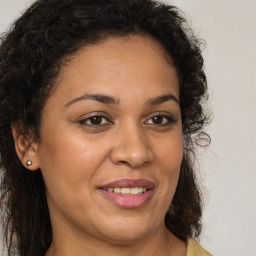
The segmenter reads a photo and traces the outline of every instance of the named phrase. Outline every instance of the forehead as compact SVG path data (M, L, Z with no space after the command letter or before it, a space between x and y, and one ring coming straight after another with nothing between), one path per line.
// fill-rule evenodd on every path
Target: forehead
M73 55L71 60L61 70L58 81L56 91L65 95L66 101L73 97L77 97L82 94L87 93L99 93L110 94L117 97L123 95L127 97L133 93L135 97L143 97L147 91L150 97L160 93L175 93L178 97L178 78L176 69L173 64L172 60L160 43L151 37L143 35L130 35L130 36L118 38L116 37L109 37L96 44L84 46L77 53Z

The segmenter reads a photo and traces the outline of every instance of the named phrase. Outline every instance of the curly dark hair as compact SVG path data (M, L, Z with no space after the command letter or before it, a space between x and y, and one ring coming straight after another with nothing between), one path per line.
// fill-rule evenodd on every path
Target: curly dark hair
M196 181L194 159L196 146L202 135L206 135L203 129L208 120L203 106L207 96L207 83L204 69L201 46L201 41L196 38L186 22L184 16L178 8L151 0L38 0L14 23L10 29L1 39L0 56L0 128L1 206L4 228L4 234L9 256L14 255L27 256L44 255L52 242L52 232L46 197L44 181L40 170L33 172L28 171L21 163L16 154L11 128L12 123L17 125L19 133L32 138L40 139L39 131L41 111L54 85L64 61L76 53L82 46L96 43L109 36L118 37L124 37L133 34L143 34L154 38L162 45L173 60L179 76L180 90L180 103L184 141L184 152L177 189L170 207L165 218L165 223L169 230L184 241L189 237L198 237L201 231L201 217L202 211L201 194Z

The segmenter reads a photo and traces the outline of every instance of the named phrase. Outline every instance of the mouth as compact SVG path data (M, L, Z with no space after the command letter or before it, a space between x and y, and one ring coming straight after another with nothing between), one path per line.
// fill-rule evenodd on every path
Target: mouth
M128 196L134 195L138 195L144 193L149 189L145 187L134 187L132 188L109 188L106 190L104 191L107 191L122 195L130 195Z
M134 180L130 179L122 179L100 186L98 189L105 198L110 202L121 208L138 208L143 206L152 198L155 186L153 182L143 179Z

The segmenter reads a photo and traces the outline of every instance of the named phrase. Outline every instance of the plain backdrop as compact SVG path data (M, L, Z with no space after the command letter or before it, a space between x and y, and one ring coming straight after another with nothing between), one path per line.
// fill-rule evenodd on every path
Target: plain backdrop
M255 243L256 219L256 104L256 84L255 80L256 70L256 0L177 0L169 1L165 3L173 4L182 9L186 15L190 24L194 29L196 34L207 42L207 46L204 52L206 72L208 79L210 98L210 107L213 114L213 121L208 131L212 139L211 146L206 150L200 150L199 155L201 182L204 186L203 190L205 194L205 206L203 222L204 227L200 243L214 255L219 256L251 256L256 255ZM18 17L24 8L28 7L32 0L0 0L0 32L5 31L13 20Z

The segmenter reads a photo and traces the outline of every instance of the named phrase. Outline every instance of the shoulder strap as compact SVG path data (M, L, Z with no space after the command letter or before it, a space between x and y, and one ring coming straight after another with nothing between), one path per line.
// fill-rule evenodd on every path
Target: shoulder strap
M211 254L201 247L199 243L196 241L190 238L187 241L187 252L186 256L212 256Z

